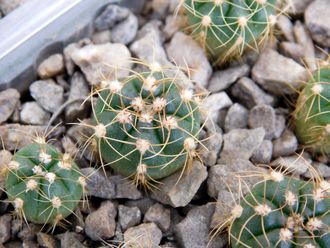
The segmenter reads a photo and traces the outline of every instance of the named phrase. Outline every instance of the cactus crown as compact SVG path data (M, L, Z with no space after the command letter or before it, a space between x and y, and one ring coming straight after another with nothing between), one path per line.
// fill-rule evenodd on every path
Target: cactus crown
M233 247L327 247L330 237L330 215L329 211L330 207L330 183L320 178L307 182L284 175L280 172L272 171L264 180L253 187L250 191L240 202L239 208L241 211L232 211L235 215L229 229L230 239Z
M249 49L258 51L259 47L269 38L276 20L276 0L184 0L182 4L187 17L188 29L191 34L204 48L208 53L210 58L217 64L222 64L231 58L242 54L244 50Z
M330 154L330 66L325 67L320 67L312 76L311 80L306 85L300 94L297 103L296 111L294 112L296 128L296 133L301 143L314 152L327 155Z
M144 185L165 177L180 169L188 168L196 154L196 149L199 142L197 138L200 130L200 117L197 100L192 90L181 88L179 84L181 79L174 73L175 77L168 77L164 69L154 62L145 72L139 73L133 72L133 75L117 80L106 80L101 83L101 89L97 90L98 100L93 108L94 116L94 137L96 138L103 165L109 165L117 172L129 177L133 177L135 182Z
M39 138L36 142L25 147L16 152L12 160L7 167L7 177L5 185L6 192L10 201L14 206L16 213L25 220L40 224L45 224L49 223L55 226L62 220L72 213L74 209L80 201L85 185L85 179L81 174L77 166L69 154L62 154L56 151L55 147L46 143L45 141Z

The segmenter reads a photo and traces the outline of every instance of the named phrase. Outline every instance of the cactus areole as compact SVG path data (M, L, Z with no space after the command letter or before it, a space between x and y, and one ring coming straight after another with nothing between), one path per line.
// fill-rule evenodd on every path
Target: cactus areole
M50 223L56 225L57 223L71 214L81 199L84 185L84 179L81 175L77 166L73 161L68 154L62 154L56 151L55 147L45 143L34 143L23 148L16 153L13 160L9 163L7 171L7 177L5 186L7 194L14 207L16 212L23 218L32 222L40 224Z
M315 72L311 80L306 85L299 96L295 113L296 125L296 133L301 143L314 152L326 155L330 155L330 68L322 68Z
M195 150L197 146L197 137L200 126L200 116L197 104L191 90L180 88L177 83L179 79L167 77L160 68L153 66L147 72L130 76L119 80L102 82L103 86L99 92L99 96L94 111L95 133L104 165L109 165L116 171L126 176L130 176L141 182L163 178L190 164L192 159L195 155Z
M330 183L326 181L321 181L307 182L285 176L272 180L266 180L257 184L245 198L240 201L243 211L233 222L229 231L232 247L289 247L324 248L329 247L330 239L330 215L329 211L330 207Z
M216 63L220 64L235 56L240 55L247 49L258 50L261 44L268 39L273 30L273 26L276 21L276 0L184 0L183 5L184 11L186 16L188 29L193 37L201 44L208 53L210 58Z

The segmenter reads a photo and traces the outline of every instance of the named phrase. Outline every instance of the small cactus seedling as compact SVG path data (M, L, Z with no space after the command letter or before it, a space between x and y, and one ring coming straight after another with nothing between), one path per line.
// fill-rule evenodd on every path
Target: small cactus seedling
M163 178L181 169L188 168L196 154L196 149L198 142L197 136L200 130L200 115L196 98L191 90L181 88L178 83L180 80L176 75L173 79L165 75L165 70L155 63L145 72L139 73L134 72L131 76L117 80L106 80L101 83L101 89L97 90L98 100L93 108L94 116L94 135L98 144L101 159L104 165L109 165L117 172L129 177L133 177L135 182L147 186L148 182Z
M307 182L287 176L278 171L272 171L265 179L253 187L247 195L239 201L241 203L236 205L232 212L233 215L229 230L230 239L232 247L303 247L307 248L320 247L328 247L330 239L330 183L320 178Z
M258 51L259 47L269 38L276 20L276 0L182 0L182 3L188 24L188 29L191 34L203 47L207 52L212 60L217 64L222 64L231 58L242 54L245 49L252 49Z
M10 202L14 205L15 212L26 221L29 221L40 224L53 224L55 226L62 220L71 214L81 199L85 185L85 179L80 172L70 155L57 152L54 146L47 144L43 139L39 139L34 143L26 146L16 152L12 160L7 167L7 176L5 185L5 189Z
M326 155L330 154L330 67L324 67L317 70L300 94L297 102L297 106L294 114L296 127L296 134L301 143L305 145L308 148L316 153L320 153Z

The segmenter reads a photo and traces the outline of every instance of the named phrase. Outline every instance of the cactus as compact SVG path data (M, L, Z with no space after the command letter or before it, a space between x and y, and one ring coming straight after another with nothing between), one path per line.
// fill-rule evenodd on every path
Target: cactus
M180 87L180 78L175 74L173 78L166 76L165 69L161 68L158 63L154 63L144 72L140 73L134 72L131 76L118 80L106 80L101 82L101 89L97 90L98 100L93 108L94 116L94 136L96 140L103 165L109 165L117 172L128 177L132 177L135 183L147 186L158 179L164 178L181 169L188 169L192 162L193 158L197 156L196 149L199 142L197 138L200 130L200 115L198 105L198 100L190 89L184 89Z
M44 140L40 139L38 142L28 145L16 152L12 160L7 167L6 174L5 190L8 196L9 200L14 206L16 213L25 220L40 224L53 224L55 226L62 220L72 213L79 202L82 196L86 182L70 155L58 153L52 145L47 144Z
M194 39L198 41L207 52L210 58L217 64L221 64L227 61L231 58L242 54L247 49L258 50L263 43L271 36L274 25L276 21L276 0L183 0L182 4L186 17L188 29Z
M297 101L297 106L294 114L295 118L296 134L301 143L314 152L326 155L330 154L330 66L321 68L319 68L313 75L310 81L306 85L302 91Z
M320 247L328 247L330 239L330 198L330 183L324 180L319 177L313 181L306 182L292 177L286 176L280 172L274 170L262 181L254 186L246 196L232 210L232 221L229 227L229 234L232 247L303 247L307 248Z

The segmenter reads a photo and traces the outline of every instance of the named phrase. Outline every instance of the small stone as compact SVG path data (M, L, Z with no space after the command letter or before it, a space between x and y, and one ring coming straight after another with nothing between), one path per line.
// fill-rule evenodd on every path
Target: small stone
M142 194L129 179L120 175L114 175L116 176L111 176L109 180L115 184L116 190L116 194L114 198L117 199L129 199L136 200L142 198Z
M10 225L11 227L11 222L12 218L10 214L7 214L0 216L0 244L2 244L6 242L10 239L11 230Z
M202 160L205 165L209 166L213 166L216 162L223 143L223 137L222 133L218 132L208 132L206 138L205 136L205 141L203 141L203 147L201 147L202 151L200 155Z
M100 241L108 239L114 236L115 232L116 225L115 218L117 214L117 211L115 205L110 201L104 201L99 208L95 211L94 211L87 216L85 221L86 225L85 229L86 235L95 241Z
M318 173L316 176L315 173L312 173L311 174L312 170L308 170L303 176L309 178L319 178L320 174L323 178L329 178L330 176L330 167L323 163L315 162L313 162L312 165L316 170Z
M107 77L107 79L115 79L124 77L128 76L131 65L131 56L130 52L126 46L122 44L115 44L107 43L97 45L91 44L75 50L71 53L71 57L75 64L79 66L82 71L85 75L88 82L92 85L97 85L101 81L103 77Z
M226 108L230 107L233 103L226 92L220 92L211 95L206 98L203 102L201 108L203 110L202 112L207 114L209 116L204 117L204 119L210 118L213 122L217 122L217 121L219 117L219 111L225 108Z
M102 170L97 170L91 167L89 168L85 168L81 170L82 174L85 176L87 185L86 186L86 190L88 195L97 197L105 199L112 199L116 196L115 189L115 185L109 178L105 176Z
M47 79L58 75L63 73L65 68L64 63L64 59L62 54L55 54L50 56L41 63L38 68L38 73L39 77L43 79Z
M55 239L51 236L45 233L40 232L38 233L37 234L37 238L38 244L42 247L52 248L56 248L57 247Z
M289 4L288 14L293 15L302 15L305 11L309 4L315 0L290 0L289 2L285 2L285 4Z
M50 114L47 112L42 108L40 106L37 102L27 102L22 105L22 109L20 112L20 118L22 122L26 124L39 125L43 125L47 124L50 118Z
M266 49L260 56L259 59L255 65L252 70L252 75L254 80L266 90L276 95L281 96L284 94L291 94L296 93L296 90L300 89L308 74L305 68L293 60L289 58L283 56L274 50L270 49Z
M180 30L180 27L182 23L182 19L183 19L180 15L176 16L172 15L168 15L170 16L167 16L165 21L165 25L163 29L163 32L166 39L170 39L174 34Z
M232 160L225 163L221 163L211 167L209 171L209 176L207 180L208 189L208 193L210 197L217 198L219 193L223 193L227 194L230 189L236 196L240 196L239 181L238 175L243 174L249 172L256 172L265 171L253 165L249 160L243 159L237 159L233 158ZM246 186L252 187L256 183L260 181L260 177L247 177L242 179L246 184ZM247 193L248 189L244 186L242 187L243 193ZM219 198L224 200L225 198Z
M20 222L20 225L18 229L19 231L17 235L17 237L23 241L31 240L35 240L37 236L37 233L41 232L42 226L33 223L29 223L29 225L24 224L23 227L23 229L21 224ZM14 233L13 229L12 232L13 233ZM12 225L13 227L13 224Z
M138 207L128 207L123 205L119 205L118 210L118 217L120 225L123 230L124 231L131 227L132 227L140 223L141 221L141 212Z
M225 127L225 132L228 132L234 129L239 129L246 128L248 123L248 119L249 113L247 109L241 105L237 103L234 103L229 109L226 116L225 120L224 129Z
M155 248L159 247L160 242L162 238L162 233L160 229L153 223L144 223L146 224L141 224L138 226L127 229L124 234L124 239L125 243L130 245L132 247Z
M267 104L273 106L274 104L274 97L264 92L254 81L249 78L245 77L243 77L232 87L231 92L234 97L238 98L243 105L248 108L252 108L256 105L261 104Z
M152 13L152 17L154 18L161 19L165 18L168 12L169 5L170 3L169 1L159 0L152 0L151 5Z
M125 202L126 207L127 206L134 207L138 207L142 213L144 215L150 207L156 203L156 201L148 197L146 197L136 200L129 200Z
M26 240L25 242L24 240L21 247L26 248L39 248L39 244L37 242L29 240ZM17 246L15 247L20 247L18 246Z
M30 92L32 97L36 100L39 105L47 111L52 112L52 113L59 109L62 104L64 99L63 96L64 91L62 87L56 84L54 80L50 79L48 80L42 80L36 81L30 85Z
M3 191L5 185L6 175L5 171L7 170L7 167L10 162L11 161L13 156L12 153L7 150L0 150L0 196L2 195Z
M300 21L296 21L296 22L293 28L294 35L296 40L299 45L303 47L304 53L304 57L310 71L313 71L317 69L317 67L315 59L315 50L313 41L307 29Z
M103 30L105 31L100 31L93 34L92 38L92 42L95 44L102 44L109 43L111 40L111 34L110 30Z
M292 42L281 42L280 47L283 54L299 62L304 56L305 50L304 52L304 47L299 44Z
M289 130L285 130L281 137L273 141L273 157L276 158L282 156L288 156L294 154L298 147L298 141L295 135Z
M32 143L33 143L33 139L37 133L38 134L40 135L45 133L46 127L47 126L33 126L27 125L11 124L8 124L0 126L0 137L2 138L4 146L3 148L5 148L10 151L18 150ZM0 147L2 147L2 143L0 141ZM49 129L50 130L52 129L52 125Z
M256 164L269 164L271 160L272 156L273 147L273 143L269 140L263 140L259 148L256 149L253 153L251 157L251 161Z
M169 230L171 223L171 213L170 209L163 207L163 205L156 203L148 209L148 210L145 214L143 222L152 222L156 224L163 232L167 232Z
M5 90L0 92L0 124L8 120L8 119L13 113L17 105L19 104L20 94L16 89L10 89L12 88Z
M130 46L130 50L140 59L148 63L158 62L161 66L170 65L166 55L165 51L163 47L163 43L160 31L159 29L162 23L158 21L152 21L145 24L138 33L137 38L134 43Z
M251 157L255 150L259 148L265 136L265 130L261 127L262 128L250 129L236 129L232 130L224 135L224 146L222 152L220 153L220 157L222 161L229 161L233 159L243 159L247 160Z
M249 66L244 64L244 65L239 66L235 67L231 67L227 69L219 71L216 71L213 75L210 81L208 88L212 93L217 92L225 90L228 88L240 78L244 76L247 76L250 70Z
M280 115L276 115L275 128L274 134L274 138L276 139L280 137L284 131L286 127L286 119L283 115L279 114Z
M212 68L204 51L196 41L192 37L185 34L181 32L177 32L174 36L169 44L166 48L166 51L169 59L174 61L179 67L189 70L189 74L192 80L196 82L201 86L206 87L209 79L212 73Z
M300 175L302 175L308 171L310 167L310 161L302 156L298 155L291 155L293 156L281 157L271 162L271 166L276 168L279 167L284 170L288 173L294 173L294 172Z
M80 100L71 104L66 108L65 113L66 122L71 123L75 121L77 121L77 119L84 119L88 114L88 104L83 104L84 98L87 99L90 91L86 81L84 77L81 73L77 72L75 73L74 73L71 79L70 90L68 101L73 101L76 99L80 99Z
M295 40L293 34L293 26L291 20L285 15L279 15L277 18L276 26L278 27L281 33L285 38L287 41L294 42Z
M180 171L160 181L160 184L157 185L158 189L157 191L151 192L151 197L156 200L164 204L170 205L174 207L182 207L188 205L200 187L202 183L207 177L207 168L198 161L194 161L190 171L186 171L182 176Z
M325 47L330 47L330 26L328 25L330 22L330 16L328 11L330 8L330 2L327 0L314 0L308 7L305 12L305 22L307 27L311 34L314 41Z
M265 139L267 139L271 140L274 136L275 127L276 119L275 111L271 106L262 104L263 105L258 105L251 109L249 114L248 123L250 128L254 128L263 127L266 132L265 137Z
M178 241L181 246L179 247L188 248L214 247L212 246L213 240L209 244L210 238L210 225L212 216L214 212L214 203L210 203L202 206L196 207L189 211L185 219L180 222L180 223L176 225L175 230L175 236L177 237ZM220 246L214 246L217 247L222 247Z
M121 7L117 5L111 5L108 5L106 9L95 19L94 23L94 27L99 31L101 31L112 28L115 24L124 20L129 16L130 12L130 10L124 7Z
M67 231L63 234L61 234L60 238L59 238L61 242L61 248L84 248L87 246L85 246L81 243L84 238L83 236L76 233Z
M138 27L138 21L137 17L133 14L131 13L125 20L118 24L114 27L113 28L111 32L111 39L113 43L117 43L128 44L134 39L137 33Z

